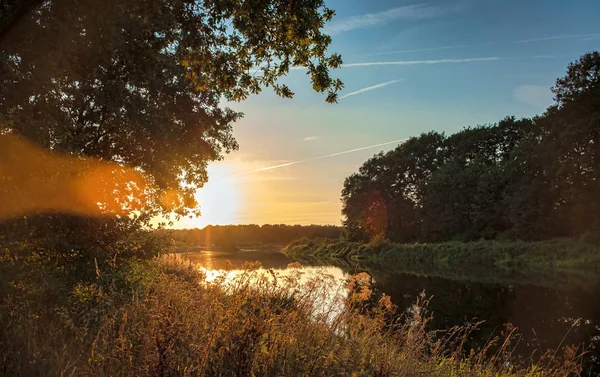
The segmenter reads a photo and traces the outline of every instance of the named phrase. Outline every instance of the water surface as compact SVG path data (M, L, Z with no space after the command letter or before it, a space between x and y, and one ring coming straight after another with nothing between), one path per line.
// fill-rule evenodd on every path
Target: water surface
M485 320L478 332L474 333L471 341L474 348L483 344L492 336L500 334L508 328L517 327L522 334L516 352L523 357L559 348L564 344L581 344L587 351L586 367L600 372L598 357L600 338L600 284L573 276L563 274L553 277L527 277L493 272L481 273L467 272L446 277L407 271L392 271L380 266L366 266L340 261L304 261L300 262L311 272L321 271L341 279L350 274L366 271L373 277L377 291L388 294L402 312L415 303L420 293L424 291L427 296L432 296L429 307L433 315L432 327L443 329L475 320ZM188 257L206 271L209 277L223 274L223 269L228 269L233 276L246 262L259 261L265 270L272 269L284 274L287 265L296 261L279 252L259 250L243 250L236 253L229 253L205 251L187 253Z

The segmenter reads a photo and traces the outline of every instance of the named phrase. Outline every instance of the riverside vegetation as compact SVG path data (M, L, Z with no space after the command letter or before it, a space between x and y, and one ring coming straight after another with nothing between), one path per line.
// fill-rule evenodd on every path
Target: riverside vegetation
M438 267L483 268L492 268L518 270L524 272L536 272L586 270L595 270L600 268L600 248L598 244L568 239L558 239L534 242L516 241L493 241L485 240L469 242L452 241L439 243L422 243L404 244L391 242L380 237L368 243L326 239L300 239L291 243L283 249L283 253L321 258L335 258L399 266L407 268L432 270Z
M349 279L350 294L342 313L315 314L315 300L332 280L322 275L305 287L293 279L257 280L252 268L236 282L207 282L196 267L174 257L159 256L172 251L170 243L148 229L157 215L198 215L195 191L207 181L207 164L238 148L231 127L243 114L223 106L271 87L280 97L293 97L291 89L277 80L295 66L306 67L314 90L325 95L326 102L335 102L343 84L329 73L343 64L340 55L327 53L332 39L321 30L335 13L320 0L266 1L92 0L37 1L15 0L4 3L0 10L0 324L0 375L15 376L356 375L566 376L581 373L581 349L566 347L526 360L511 359L512 332L471 353L462 346L476 324L441 332L429 330L425 301L421 301L397 321L386 297L373 296L365 274ZM579 235L597 230L600 207L597 131L598 53L585 54L556 92L558 103L541 122L507 120L493 141L512 135L501 155L458 152L445 159L449 143L430 149L444 153L417 161L451 161L436 173L428 214L443 214L427 229L440 240L454 237L471 238L537 234ZM367 172L345 186L352 205L345 207L347 236L358 238L382 234L414 236L421 202L406 202L398 194L404 187L420 193L434 169L423 169L427 179L412 181L391 192L373 176L390 177ZM475 207L439 196L447 188L462 187L462 179L473 192L455 191L457 198L477 198ZM534 152L554 151L558 155L516 159L532 143ZM480 185L474 185L478 172L488 172ZM522 195L510 197L516 187L525 189ZM413 139L401 151L420 145ZM372 164L378 173L389 165ZM514 198L513 206L503 206L506 199ZM512 171L519 180L505 180ZM260 65L260 75L248 71ZM515 139L522 148L510 148Z
M387 296L374 293L370 285L370 277L364 273L349 277L345 283L349 293L333 299L322 296L335 282L331 276L319 275L299 286L302 267L294 265L294 274L266 279L251 263L235 280L207 282L198 268L180 257L170 255L144 261L131 259L116 269L96 267L89 279L70 286L53 270L40 268L28 275L29 279L11 281L2 274L2 289L12 291L2 303L0 314L0 375L12 376L23 375L53 376L76 375L134 376L143 375L170 376L306 376L352 376L559 376L576 375L581 372L581 349L566 347L522 361L512 356L512 348L518 337L514 330L507 331L503 336L491 339L485 347L467 352L464 346L477 323L438 332L428 328L430 316L427 310L427 300L423 297L399 317ZM3 258L3 267L11 261Z

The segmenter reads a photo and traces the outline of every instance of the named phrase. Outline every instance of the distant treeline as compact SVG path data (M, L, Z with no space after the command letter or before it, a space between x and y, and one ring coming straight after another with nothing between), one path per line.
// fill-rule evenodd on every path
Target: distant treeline
M292 241L303 237L312 238L340 238L342 228L338 226L328 225L311 225L307 226L278 224L274 225L263 225L261 226L252 224L250 225L234 225L216 226L210 225L200 229L197 228L193 229L169 230L173 238L177 241L182 241L194 244L209 246L213 245L230 247L232 245L257 244L286 244Z
M345 235L349 240L368 240L374 237L383 237L400 242L462 240L506 238L515 239L545 239L555 237L597 237L600 229L600 53L594 52L583 56L576 62L569 65L566 76L557 80L553 90L555 102L543 115L528 119L505 118L496 124L468 128L449 136L434 131L412 138L388 153L381 153L366 161L356 173L346 178L342 194Z

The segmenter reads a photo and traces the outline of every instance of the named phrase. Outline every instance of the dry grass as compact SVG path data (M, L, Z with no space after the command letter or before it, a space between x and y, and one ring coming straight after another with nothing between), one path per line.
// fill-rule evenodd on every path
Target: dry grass
M427 300L423 297L402 317L394 320L394 307L386 296L373 297L368 274L358 274L347 281L349 292L342 288L332 297L331 287L338 282L332 276L321 275L306 279L298 266L291 275L261 274L253 264L233 281L216 280L208 284L196 267L183 260L170 256L151 263L130 266L124 282L100 273L94 283L76 286L67 305L43 312L41 304L11 300L8 296L1 304L0 375L19 376L321 376L564 376L580 374L580 358L574 348L565 348L560 355L548 354L537 362L519 366L512 363L511 342L515 337L513 332L502 339L494 339L482 350L465 354L463 345L477 324L441 332L428 330Z

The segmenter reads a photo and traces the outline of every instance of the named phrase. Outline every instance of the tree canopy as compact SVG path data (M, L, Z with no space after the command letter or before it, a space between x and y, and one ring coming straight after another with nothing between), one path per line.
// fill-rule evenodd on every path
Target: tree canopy
M43 148L78 157L88 157L127 166L144 175L149 181L144 209L182 214L197 210L194 193L207 179L206 166L238 147L232 135L232 124L243 115L223 105L225 101L240 101L270 86L281 97L292 97L293 91L277 80L295 66L305 66L315 91L325 93L327 102L335 102L342 82L330 76L329 70L341 66L341 56L327 53L331 38L320 31L335 12L324 6L323 0L84 0L49 1L14 0L2 3L0 13L0 135L17 134Z
M414 137L390 152L378 154L363 164L359 171L345 180L342 197L345 232L352 239L367 239L379 235L398 241L440 241L454 239L465 240L500 237L534 239L562 236L573 237L588 234L600 234L600 221L600 53L593 52L584 55L577 61L569 65L566 75L558 79L552 89L556 101L543 115L530 119L505 118L496 124L468 128L449 136L433 132Z

